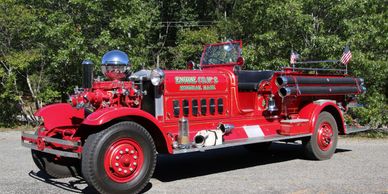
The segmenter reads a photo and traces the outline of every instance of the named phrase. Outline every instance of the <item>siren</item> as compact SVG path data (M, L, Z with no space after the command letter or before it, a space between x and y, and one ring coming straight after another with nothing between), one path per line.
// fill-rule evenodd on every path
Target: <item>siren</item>
M276 107L276 103L273 97L273 95L269 98L268 103L268 111L272 113L273 112L278 111L278 108Z

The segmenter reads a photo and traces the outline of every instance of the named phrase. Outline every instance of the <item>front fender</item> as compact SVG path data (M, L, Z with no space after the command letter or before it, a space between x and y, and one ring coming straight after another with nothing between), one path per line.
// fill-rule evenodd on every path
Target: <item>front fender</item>
M154 138L164 138L164 143L169 153L173 153L172 152L171 146L169 146L171 143L171 138L167 138L169 137L164 133L162 129L163 129L158 120L156 120L154 116L142 110L138 109L123 107L117 108L111 107L113 108L106 108L95 112L89 115L82 123L82 124L92 126L97 126L102 125L111 121L118 118L129 117L140 117L153 124L158 128L159 132L156 133L161 134ZM156 140L154 139L154 141L158 141ZM152 133L151 131L148 132ZM149 130L151 129L146 129Z
M38 116L43 118L44 122L44 127L48 130L50 130L54 128L68 126L72 126L76 124L78 124L83 120L84 116L84 109L77 109L66 103L56 103L58 104L54 104L46 106L38 110L35 114L35 116Z
M337 123L339 132L345 133L346 127L345 129L344 120L342 113L335 102L336 101L328 100L319 100L311 103L302 108L299 113L299 117L305 119L309 119L309 123L310 131L313 133L317 121L320 113L323 111L327 111L332 114L335 119Z
M147 119L151 121L157 126L160 128L159 122L150 114L142 110L138 109L123 107L118 108L112 107L110 108L105 108L101 110L94 112L86 117L82 124L89 125L101 125L106 123L117 118L119 118L129 116L139 116Z

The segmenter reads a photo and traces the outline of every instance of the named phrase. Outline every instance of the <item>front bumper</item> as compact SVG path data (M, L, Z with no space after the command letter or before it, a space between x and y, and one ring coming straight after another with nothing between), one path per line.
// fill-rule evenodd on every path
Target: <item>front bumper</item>
M25 133L27 132L22 132L21 138L21 142L22 146L35 150L55 155L60 156L74 158L81 158L81 141L73 141L60 139L56 138L46 137L42 137L35 134ZM48 147L49 144L55 144L57 148L58 147L66 148L68 150L75 150L73 151L67 151L55 149L51 148L53 147Z

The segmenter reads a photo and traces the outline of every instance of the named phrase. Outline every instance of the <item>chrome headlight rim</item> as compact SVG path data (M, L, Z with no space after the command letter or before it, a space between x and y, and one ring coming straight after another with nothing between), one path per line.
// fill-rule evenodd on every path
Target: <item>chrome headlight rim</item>
M151 75L150 77L151 83L155 86L159 86L163 83L165 76L164 72L160 68L156 68L151 71Z

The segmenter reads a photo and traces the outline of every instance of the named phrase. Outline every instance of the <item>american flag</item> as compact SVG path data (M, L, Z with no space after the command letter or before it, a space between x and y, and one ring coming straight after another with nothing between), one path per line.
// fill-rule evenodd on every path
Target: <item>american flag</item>
M350 52L349 46L346 46L344 50L343 54L340 60L342 64L347 65L351 59L352 57L351 50Z
M295 53L297 52L291 51L290 62L290 64L295 64L296 63L298 58L299 58L299 54Z

